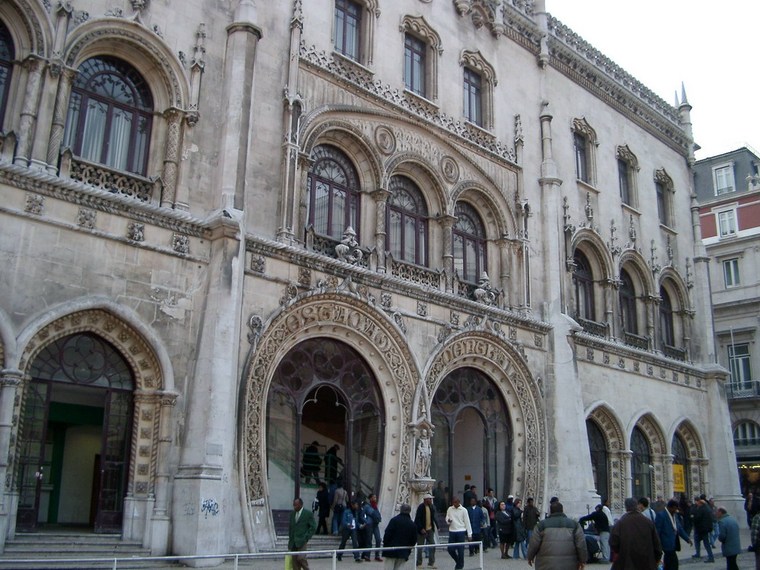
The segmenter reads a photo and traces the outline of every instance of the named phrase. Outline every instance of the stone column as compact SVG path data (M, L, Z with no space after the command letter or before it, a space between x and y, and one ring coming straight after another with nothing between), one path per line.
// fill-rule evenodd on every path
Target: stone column
M663 485L663 492L662 496L669 498L673 496L674 492L673 463L675 457L671 454L661 456L662 467L664 476ZM656 497L653 497L654 500Z
M655 327L657 304L656 298L651 295L646 295L644 299L646 310L646 332L648 339L648 346L649 350L653 350L656 346L655 335L656 334Z
M65 128L65 123L72 86L76 75L76 71L68 68L63 68L59 78L51 129L48 145L46 159L48 173L55 175L58 171L58 162L61 150Z
M386 221L387 201L390 193L387 189L379 188L370 194L375 201L376 207L375 226L376 224L375 239L375 247L377 254L377 271L380 273L387 273L385 248L387 232Z
M157 463L155 486L155 501L152 515L151 552L151 556L163 556L169 552L169 536L170 522L168 498L168 491L170 479L169 454L172 441L172 429L173 413L178 395L171 393L164 393L159 396L159 429Z
M27 70L27 85L20 117L18 139L18 150L14 163L24 166L29 166L32 154L32 147L35 135L38 108L43 80L43 74L45 67L45 62L35 56L31 56L22 63Z
M174 208L177 201L177 181L179 157L179 150L181 146L183 113L180 109L171 108L164 113L164 117L167 122L167 135L163 163L163 170L162 174L163 188L162 194L160 198L161 207ZM185 203L185 210L188 205Z
M632 486L633 479L632 470L632 460L633 452L627 449L620 452L621 458L621 462L625 475L621 477L622 483L622 494L623 498L631 496L633 487Z
M12 478L8 472L10 464L11 438L13 427L13 417L16 399L23 381L23 374L20 370L5 369L0 372L0 484L2 484L2 496L0 500L0 548L4 547L5 541L11 521L11 517L15 517L16 505L13 490L10 485Z
M453 241L453 235L452 230L457 218L449 215L443 215L438 218L442 233L442 253L443 265L446 278L445 289L448 292L453 292L454 270Z

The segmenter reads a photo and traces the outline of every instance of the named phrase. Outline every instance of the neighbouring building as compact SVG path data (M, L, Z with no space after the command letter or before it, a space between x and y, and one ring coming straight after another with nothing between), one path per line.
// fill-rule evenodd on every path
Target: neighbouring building
M760 352L756 346L760 312L760 253L760 177L758 171L760 158L754 150L744 147L736 150L697 161L694 166L695 189L700 206L699 212L702 235L707 252L711 258L710 277L718 360L730 373L727 392L742 492L760 492L760 385L752 372L760 369Z
M0 320L0 541L54 524L78 525L140 541L156 554L210 554L271 549L296 495L311 503L318 480L340 479L351 493L377 492L386 521L402 502L417 503L425 492L461 494L465 483L534 499L543 511L552 495L560 496L568 513L578 515L605 496L619 513L625 497L707 493L737 511L741 505L725 388L727 370L716 363L706 257L693 190L694 143L685 91L674 108L546 12L543 0L108 1L4 0L0 5Z

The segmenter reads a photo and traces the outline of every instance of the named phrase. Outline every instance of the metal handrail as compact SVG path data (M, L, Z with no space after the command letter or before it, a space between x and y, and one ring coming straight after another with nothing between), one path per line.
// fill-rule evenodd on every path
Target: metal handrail
M241 560L263 559L284 560L287 555L310 556L317 558L330 558L332 562L331 570L338 570L338 554L342 556L365 552L395 550L401 547L369 547L371 548L315 550L255 553L192 555L131 557L58 558L12 559L0 558L0 566L13 565L25 565L43 562L47 564L87 564L108 563L113 570L118 570L120 563L133 565L137 562L160 562L168 564L175 562L198 560L231 560L237 570ZM464 547L475 546L480 546L478 553L478 565L476 569L484 569L483 549L481 540L457 543L441 543L409 546L413 550L409 558L416 557L417 549L436 549L447 548L453 544Z

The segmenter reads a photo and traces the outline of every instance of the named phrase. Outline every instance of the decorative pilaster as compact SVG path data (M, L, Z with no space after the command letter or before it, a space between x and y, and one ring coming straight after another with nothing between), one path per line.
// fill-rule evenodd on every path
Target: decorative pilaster
M172 107L163 114L167 122L167 136L164 154L162 178L163 182L163 189L161 199L161 207L174 208L176 204L177 181L179 158L179 151L181 144L183 112Z
M164 393L159 396L159 434L155 488L154 492L155 500L152 513L153 539L151 545L151 556L165 556L169 551L169 540L170 518L168 499L168 491L170 479L169 456L172 440L172 417L174 408L176 404L178 395L170 393Z
M24 381L23 373L18 370L5 369L0 372L0 484L2 484L2 492L0 496L0 536L7 537L11 526L15 524L14 520L18 495L12 490L11 457L11 441L14 424L13 419L17 399ZM1 542L4 546L5 539Z
M43 80L43 74L46 63L41 59L32 55L25 60L23 64L27 71L27 82L26 91L23 98L24 101L19 122L19 134L18 149L14 163L24 166L28 166L31 158L36 125L38 107Z
M387 189L380 188L370 194L375 201L376 206L375 227L376 225L375 237L375 248L377 256L377 271L380 273L386 273L386 261L385 248L387 231L386 226L386 215L387 203L390 193Z
M72 87L77 71L69 68L62 68L58 82L58 89L55 100L53 117L46 158L48 172L55 175L58 170L58 161L60 154L64 133L66 116Z
M441 226L442 236L442 245L443 249L442 254L445 279L445 288L448 293L454 291L454 267L453 244L453 227L457 220L456 216L444 215L438 218L438 221Z
M633 452L627 449L620 451L621 461L623 467L624 475L620 478L623 482L622 491L624 498L631 496L633 487L632 462Z

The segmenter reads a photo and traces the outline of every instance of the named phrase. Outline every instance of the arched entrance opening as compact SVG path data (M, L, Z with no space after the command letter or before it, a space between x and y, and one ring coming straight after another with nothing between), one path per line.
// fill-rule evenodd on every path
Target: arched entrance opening
M277 367L267 397L266 423L267 445L267 469L270 502L276 530L285 532L293 497L300 496L308 506L315 497L319 482L340 481L349 493L366 495L378 492L382 465L385 416L377 383L368 365L354 349L342 342L322 338L303 341L288 352Z
M128 475L132 430L134 375L126 360L111 344L91 333L79 333L63 337L45 346L33 360L28 372L31 380L26 390L18 439L19 458L17 476L19 495L17 530L33 531L44 525L53 524L93 528L97 532L120 532L122 525L124 500Z
M608 476L609 456L606 439L603 432L594 420L588 419L586 421L587 434L589 442L592 472L594 479L596 493L599 494L602 500L609 499L610 495L609 480Z
M673 458L673 495L680 494L687 498L693 496L690 483L690 464L687 451L687 447L682 438L678 433L674 433L671 445Z
M633 430L631 437L631 448L632 492L634 497L649 497L653 496L652 473L654 469L652 462L651 449L648 441L642 429L637 426Z
M464 484L477 485L479 498L483 496L487 488L493 488L496 496L505 496L510 492L509 485L513 471L512 450L513 437L506 405L495 385L485 374L475 368L463 367L450 372L440 384L434 396L432 406L432 418L436 432L433 441L431 476L443 482L449 490L449 498L463 495Z

